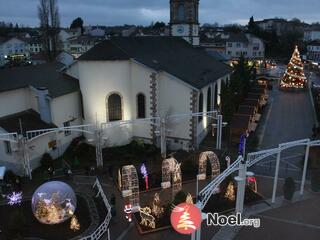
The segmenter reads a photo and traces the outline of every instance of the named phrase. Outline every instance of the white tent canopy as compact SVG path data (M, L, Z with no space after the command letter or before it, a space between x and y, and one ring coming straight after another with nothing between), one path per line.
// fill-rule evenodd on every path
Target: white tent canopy
M5 173L6 167L0 167L0 180L3 180Z

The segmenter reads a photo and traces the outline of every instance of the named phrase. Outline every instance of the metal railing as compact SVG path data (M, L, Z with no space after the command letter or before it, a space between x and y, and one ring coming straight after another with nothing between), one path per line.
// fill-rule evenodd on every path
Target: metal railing
M109 230L108 227L112 217L111 212L111 207L106 196L98 179L97 178L92 188L97 187L98 191L96 197L100 196L103 200L108 212L104 220L100 225L94 232L87 236L80 238L80 240L97 240L101 239L102 236L107 233L108 234L107 239L110 240Z

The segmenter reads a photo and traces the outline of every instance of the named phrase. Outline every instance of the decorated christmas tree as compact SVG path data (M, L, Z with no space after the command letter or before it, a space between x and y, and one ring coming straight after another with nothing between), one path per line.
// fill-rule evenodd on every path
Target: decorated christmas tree
M74 231L78 231L80 229L80 225L78 221L78 220L74 214L73 216L70 223L70 229Z
M152 207L152 213L158 218L159 218L163 215L164 211L164 209L161 205L160 197L158 193L155 193L153 202Z
M235 199L235 195L234 184L231 182L230 182L225 193L224 197L230 200L230 201L234 201Z
M304 72L304 65L301 59L299 51L297 46L296 46L289 63L288 64L287 69L282 79L281 80L280 87L283 88L304 88L306 84L306 78Z
M48 214L48 210L46 205L43 199L41 199L43 198L39 199L37 206L36 212L35 213L36 215L39 219L46 218Z

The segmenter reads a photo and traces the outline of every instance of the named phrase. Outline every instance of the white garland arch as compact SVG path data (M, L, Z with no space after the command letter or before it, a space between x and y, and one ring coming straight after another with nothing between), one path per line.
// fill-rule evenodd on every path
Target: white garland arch
M219 176L220 172L220 164L219 159L215 153L211 151L205 151L207 152L202 152L199 157L199 161L198 178L200 180L205 180L207 176L206 177L207 167L207 160L211 161L210 162L212 171L211 172L211 179L213 179L218 176Z
M179 192L182 188L182 180L181 167L181 163L178 163L176 159L175 158L171 158L163 160L162 167L162 181L161 185L164 190L171 187L172 184L172 197L174 197L178 191Z
M133 209L139 209L140 206L139 201L139 182L138 175L136 169L133 165L127 165L122 167L122 193L123 197L127 197L129 198L129 202L132 206Z

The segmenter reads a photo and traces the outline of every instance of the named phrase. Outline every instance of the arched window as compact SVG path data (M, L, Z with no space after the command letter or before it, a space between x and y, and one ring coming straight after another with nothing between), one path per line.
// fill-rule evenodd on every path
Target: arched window
M137 118L146 118L146 112L145 99L145 95L141 93L137 95Z
M198 102L199 109L198 107L199 111L199 112L203 112L203 93L200 93L199 98L199 104ZM198 122L201 122L203 120L203 116L201 114L198 118Z
M177 19L180 21L184 21L185 19L185 9L184 4L180 4L178 8Z
M108 111L108 120L111 121L117 121L122 120L122 107L121 96L118 94L114 93L109 96L107 101Z
M212 101L211 87L208 88L207 97L207 112L211 111L212 109L212 103L211 105Z

